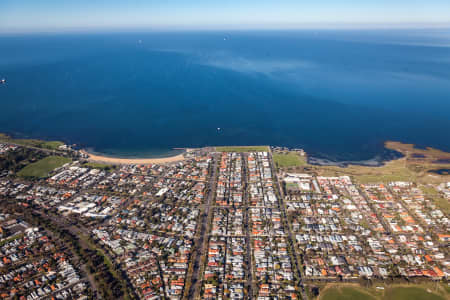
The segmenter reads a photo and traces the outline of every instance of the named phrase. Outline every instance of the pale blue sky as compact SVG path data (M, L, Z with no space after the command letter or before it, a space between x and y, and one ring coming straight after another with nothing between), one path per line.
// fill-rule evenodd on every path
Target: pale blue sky
M450 0L71 0L0 0L0 32L17 32L120 29L236 29L303 28L331 28L400 27L428 27L433 26L450 27Z

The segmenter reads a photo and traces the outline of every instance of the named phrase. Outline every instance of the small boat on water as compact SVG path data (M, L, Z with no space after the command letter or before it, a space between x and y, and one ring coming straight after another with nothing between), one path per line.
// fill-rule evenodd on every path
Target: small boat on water
M4 78L0 80L0 84L5 84L6 82L6 78L5 80Z

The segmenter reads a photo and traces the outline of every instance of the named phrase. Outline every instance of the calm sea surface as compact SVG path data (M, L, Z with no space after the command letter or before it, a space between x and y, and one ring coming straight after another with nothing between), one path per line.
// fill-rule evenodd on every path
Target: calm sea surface
M393 31L322 31L122 33L0 36L0 78L6 78L7 83L0 86L0 130L17 136L56 139L78 144L97 152L125 156L159 156L171 153L173 147L196 147L210 145L246 145L267 144L303 148L314 156L336 160L365 160L384 154L382 145L385 140L396 140L450 151L450 30Z

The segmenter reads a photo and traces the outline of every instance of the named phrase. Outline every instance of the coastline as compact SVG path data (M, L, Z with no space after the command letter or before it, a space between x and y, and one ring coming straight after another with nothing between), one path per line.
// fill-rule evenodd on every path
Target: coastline
M160 164L177 162L182 161L186 159L184 155L185 153L190 152L191 149L186 149L186 152L173 156L158 158L122 158L105 156L93 154L88 152L84 150L80 150L80 152L88 157L87 159L91 162L111 164L133 165L134 164L138 165L147 164Z
M425 166L427 170L434 173L439 172L443 172L442 176L448 176L448 170L450 167L450 153L440 149L425 146L419 147L414 144L399 142L397 141L387 140L383 142L383 151L371 159L363 160L338 160L322 155L307 154L307 162L310 166L325 167L333 167L345 169L354 167L367 168L381 168L396 164L398 162L413 165L412 167L419 165ZM130 165L135 164L161 164L178 162L188 159L184 156L197 148L173 148L177 150L185 149L184 153L172 154L171 156L142 158L138 157L118 157L100 153L92 153L85 149L76 150L84 155L88 161L106 164ZM64 145L64 142L58 141L51 141L38 139L14 138L10 135L0 132L0 143L10 143L33 148L41 148L45 150L53 151L58 150L59 145ZM269 147L267 146L210 146L204 148L212 148L222 151L249 151L245 148L252 148Z
M430 147L424 149L418 148L413 144L408 144L400 142L386 141L384 144L386 149L396 151L392 154L400 153L402 157L393 157L389 160L384 160L377 164L375 159L371 165L367 165L367 161L357 164L350 162L335 164L313 164L308 160L307 169L312 170L321 176L338 176L345 175L354 177L361 183L365 183L382 182L386 183L394 181L400 181L415 182L419 184L438 184L449 181L450 177L450 153Z
M334 160L326 158L312 156L308 156L307 160L309 164L319 166L334 166L344 168L351 166L376 167L381 167L391 162L404 158L405 154L398 150L389 148L385 144L383 152L370 159L364 160L355 161L351 160Z

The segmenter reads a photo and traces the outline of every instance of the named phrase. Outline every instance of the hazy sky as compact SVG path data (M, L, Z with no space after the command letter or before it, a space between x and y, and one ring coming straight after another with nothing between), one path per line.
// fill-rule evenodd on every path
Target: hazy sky
M54 31L77 30L112 29L239 29L295 28L366 27L407 27L450 26L450 0L69 0L0 0L0 32Z

